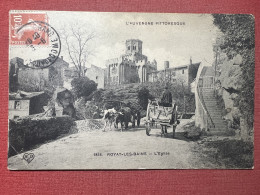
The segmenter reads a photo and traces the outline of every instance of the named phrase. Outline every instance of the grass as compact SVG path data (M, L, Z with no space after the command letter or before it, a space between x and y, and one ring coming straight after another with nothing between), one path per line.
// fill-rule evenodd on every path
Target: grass
M188 139L192 141L196 141L199 146L194 148L194 152L196 152L203 156L202 160L206 163L210 163L215 164L216 168L244 169L251 169L254 165L254 146L252 141L245 141L231 135L228 130L225 135L218 136L214 135L209 135L207 134L199 128L195 126L195 122L193 121L184 125L184 136Z
M234 139L224 138L226 139L220 140L215 140L207 141L203 144L205 148L211 149L212 148L216 149L216 153L208 153L208 154L211 158L215 158L215 160L220 161L224 164L226 168L243 168L250 169L252 168L254 163L253 160L253 153L254 147L252 142Z

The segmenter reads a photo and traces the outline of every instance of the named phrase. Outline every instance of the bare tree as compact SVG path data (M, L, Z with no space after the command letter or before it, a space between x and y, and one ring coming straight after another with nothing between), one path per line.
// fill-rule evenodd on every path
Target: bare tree
M62 30L62 37L61 37L64 41L68 54L72 62L75 67L78 74L78 77L81 77L85 75L87 61L90 55L93 55L93 50L90 45L91 40L93 40L96 36L97 35L93 32L89 32L86 28L87 25L80 24L81 25L77 24L78 23L68 26L64 26Z

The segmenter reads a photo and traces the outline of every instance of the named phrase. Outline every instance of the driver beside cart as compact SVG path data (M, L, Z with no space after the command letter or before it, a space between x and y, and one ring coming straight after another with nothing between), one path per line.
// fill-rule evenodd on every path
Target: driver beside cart
M166 86L161 98L161 101L159 103L160 106L168 107L172 107L172 94L168 88L168 86Z
M169 124L172 125L176 123L174 122L180 122L177 119L177 115L176 104L173 104L172 99L172 94L169 89L168 86L165 86L165 89L162 95L161 100L159 103L159 106L169 107L173 107L173 111L171 119ZM162 131L163 135L165 133L167 133L167 126L169 125L161 124Z

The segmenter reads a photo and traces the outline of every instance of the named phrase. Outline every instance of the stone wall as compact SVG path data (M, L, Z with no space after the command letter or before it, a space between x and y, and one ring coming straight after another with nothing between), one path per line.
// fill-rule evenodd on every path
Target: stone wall
M16 120L9 120L9 147L8 156L12 156L17 154L31 149L37 145L37 144L41 144L47 141L56 139L60 135L71 133L76 129L75 125L76 125L73 119L67 116L63 116L61 117L57 117L35 118L29 117Z
M104 82L105 72L102 68L92 65L91 64L91 68L88 68L85 75L87 77L91 80L92 80L96 83L98 84L97 88L104 88L105 80Z

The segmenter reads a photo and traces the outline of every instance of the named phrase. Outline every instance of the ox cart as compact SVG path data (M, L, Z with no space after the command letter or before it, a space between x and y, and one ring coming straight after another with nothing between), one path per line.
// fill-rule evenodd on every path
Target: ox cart
M158 124L161 126L161 135L164 135L168 133L167 130L168 126L170 128L171 126L173 133L173 139L175 136L175 130L178 124L179 124L179 120L177 120L177 108L176 104L172 104L174 105L171 107L160 106L157 101L150 101L148 104L147 109L145 126L146 128L146 133L149 137L152 128L156 128Z

